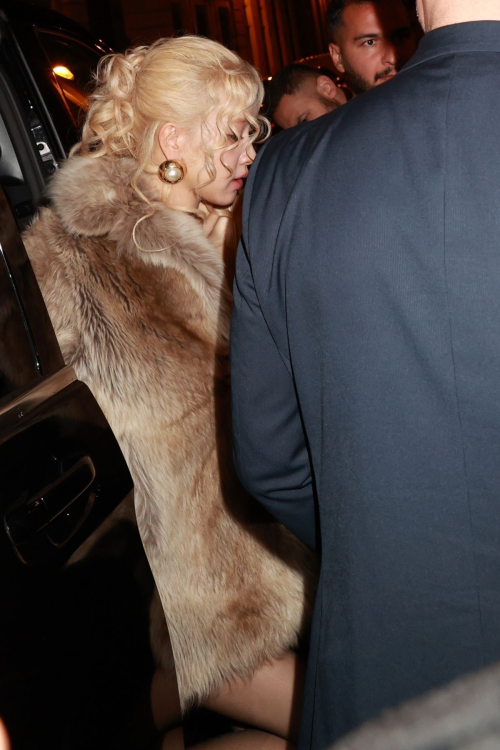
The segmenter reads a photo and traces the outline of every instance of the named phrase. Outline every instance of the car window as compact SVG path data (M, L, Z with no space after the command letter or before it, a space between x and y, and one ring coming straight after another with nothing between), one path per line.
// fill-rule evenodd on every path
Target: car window
M44 123L42 109L28 75L22 65L14 46L7 40L2 39L0 43L0 182L6 193L19 228L22 229L31 218L44 190L47 180L57 167L56 154L58 150Z
M0 401L8 395L34 381L40 377L29 334L28 334L23 313L13 285L10 271L3 247L0 242L0 330L2 334L0 338Z
M87 99L91 84L92 76L96 69L101 56L99 51L67 36L41 30L37 30L37 36L50 62L52 74L76 124L80 124L83 112L87 110Z

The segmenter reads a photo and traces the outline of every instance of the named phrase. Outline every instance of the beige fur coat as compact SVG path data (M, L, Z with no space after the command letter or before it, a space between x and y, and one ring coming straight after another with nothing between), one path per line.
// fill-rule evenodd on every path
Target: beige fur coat
M148 213L148 207L129 186L136 162L125 157L71 157L51 182L52 208L44 208L24 239L65 359L92 391L114 431L134 478L137 522L169 628L183 707L202 698L228 678L248 676L269 657L278 657L294 645L310 614L315 579L313 558L303 545L276 523L253 518L256 505L237 484L231 462L229 386L227 366L230 296L225 286L222 262L193 216L167 208L144 181L141 186L153 202L154 215L137 225L135 245L132 234L138 218Z

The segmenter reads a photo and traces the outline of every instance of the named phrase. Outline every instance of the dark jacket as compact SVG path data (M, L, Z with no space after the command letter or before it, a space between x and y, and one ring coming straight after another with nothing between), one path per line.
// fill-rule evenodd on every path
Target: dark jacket
M500 123L500 22L477 22L437 29L425 36L415 56L395 79L361 96L335 112L272 139L253 166L246 194L242 245L238 254L232 339L233 417L238 471L247 488L278 518L311 545L319 522L322 570L314 621L300 748L318 750L383 709L500 658Z

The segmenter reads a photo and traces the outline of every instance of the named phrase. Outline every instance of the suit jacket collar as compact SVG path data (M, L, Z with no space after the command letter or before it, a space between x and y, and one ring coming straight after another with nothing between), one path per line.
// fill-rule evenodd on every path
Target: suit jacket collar
M438 28L428 33L422 38L417 51L408 63L404 66L403 70L407 70L434 58L445 55L472 52L500 52L500 21L478 21L451 25Z

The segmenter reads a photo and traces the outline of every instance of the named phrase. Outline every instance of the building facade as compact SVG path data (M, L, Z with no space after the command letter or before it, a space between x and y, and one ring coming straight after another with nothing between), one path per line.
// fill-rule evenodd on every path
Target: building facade
M195 33L216 39L235 51L258 68L264 77L272 75L281 67L300 58L326 51L328 43L324 20L327 0L178 0L174 2L170 0L37 0L41 3L81 23L110 44L117 50L139 43L149 43L160 37L186 33Z

